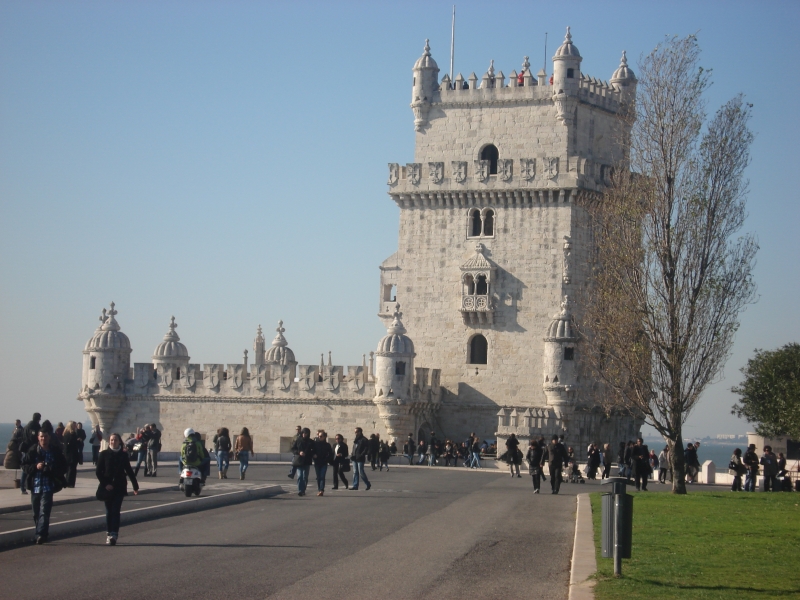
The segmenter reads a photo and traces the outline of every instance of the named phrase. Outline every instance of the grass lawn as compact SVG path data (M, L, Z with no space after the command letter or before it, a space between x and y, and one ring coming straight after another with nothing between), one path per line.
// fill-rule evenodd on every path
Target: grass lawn
M632 558L622 560L622 579L613 578L613 560L601 558L601 493L591 494L598 571L595 591L597 600L636 599L735 599L800 598L800 493L763 493L691 492L687 495L680 496L659 492L635 493Z

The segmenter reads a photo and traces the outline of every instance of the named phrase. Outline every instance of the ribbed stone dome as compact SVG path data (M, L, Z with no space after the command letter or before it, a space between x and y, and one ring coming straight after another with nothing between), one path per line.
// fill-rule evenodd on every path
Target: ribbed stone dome
M633 70L628 67L626 51L623 51L621 61L619 66L614 72L610 81L612 83L630 81L637 81Z
M580 58L580 54L577 47L572 42L572 37L570 31L570 27L567 27L567 30L564 41L560 47L556 51L554 59L561 58Z
M401 321L400 305L396 304L393 322L387 329L387 335L380 340L377 350L377 355L395 354L414 355L414 345L410 338L405 335L406 331Z
M100 316L101 324L90 339L85 346L85 350L122 349L131 349L130 340L125 334L121 332L120 327L115 318L117 311L114 309L115 305L112 301L111 310L107 313L104 308L101 318Z
M169 326L169 330L162 341L156 348L153 355L153 359L174 358L184 358L188 359L189 355L186 346L179 341L180 339L175 330L177 326L173 315Z
M429 41L430 40L426 39L424 50L422 55L416 62L413 69L432 68L438 70L438 66L436 62L432 57L430 51Z
M273 341L271 347L265 351L265 364L277 364L286 365L295 363L295 356L292 350L288 347L288 343L283 334L285 330L283 327L283 322L281 319L276 330L277 334Z
M576 341L578 338L578 333L575 328L569 308L570 301L566 295L561 305L561 310L559 314L555 315L549 326L545 337L545 341Z

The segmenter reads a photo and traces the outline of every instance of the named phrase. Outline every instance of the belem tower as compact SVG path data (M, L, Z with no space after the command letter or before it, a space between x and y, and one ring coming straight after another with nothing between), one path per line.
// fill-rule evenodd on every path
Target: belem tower
M534 77L526 56L520 73L495 71L493 61L482 77L440 76L427 42L412 71L412 104L416 134L414 163L389 163L388 194L400 209L398 251L380 264L379 313L388 333L359 365L343 368L322 357L318 365L298 365L281 321L269 345L259 325L251 355L236 363L192 363L186 345L180 341L174 317L149 362L130 365L131 341L121 330L113 303L84 349L80 396L93 424L109 431L128 432L153 421L163 430L163 450L178 450L186 426L210 436L222 425L234 432L247 425L259 453L286 452L296 424L350 436L355 425L401 442L410 433L423 440L432 432L461 441L474 431L483 439L497 439L501 445L512 431L524 442L532 436L561 433L582 457L589 442L615 443L633 438L642 422L628 415L607 415L599 408L597 387L586 372L573 318L581 309L570 301L588 281L588 261L592 247L588 216L580 200L601 194L611 167L625 157L618 114L635 99L636 79L624 56L608 83L582 74L580 54L568 29L565 40L555 53L551 78L542 70Z

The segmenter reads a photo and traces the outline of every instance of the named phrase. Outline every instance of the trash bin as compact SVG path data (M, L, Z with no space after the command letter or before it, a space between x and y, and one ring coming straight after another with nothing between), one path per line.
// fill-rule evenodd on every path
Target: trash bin
M614 552L615 510L614 501L615 495L610 493L602 495L602 526L601 549L603 558L613 558ZM620 497L621 507L620 550L620 558L631 558L633 496L623 493Z

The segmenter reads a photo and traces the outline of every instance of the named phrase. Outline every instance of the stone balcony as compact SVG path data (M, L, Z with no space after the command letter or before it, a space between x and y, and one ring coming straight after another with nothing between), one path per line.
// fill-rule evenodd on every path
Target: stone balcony
M483 324L493 324L494 309L492 299L489 295L463 295L460 310L464 323L468 325Z

